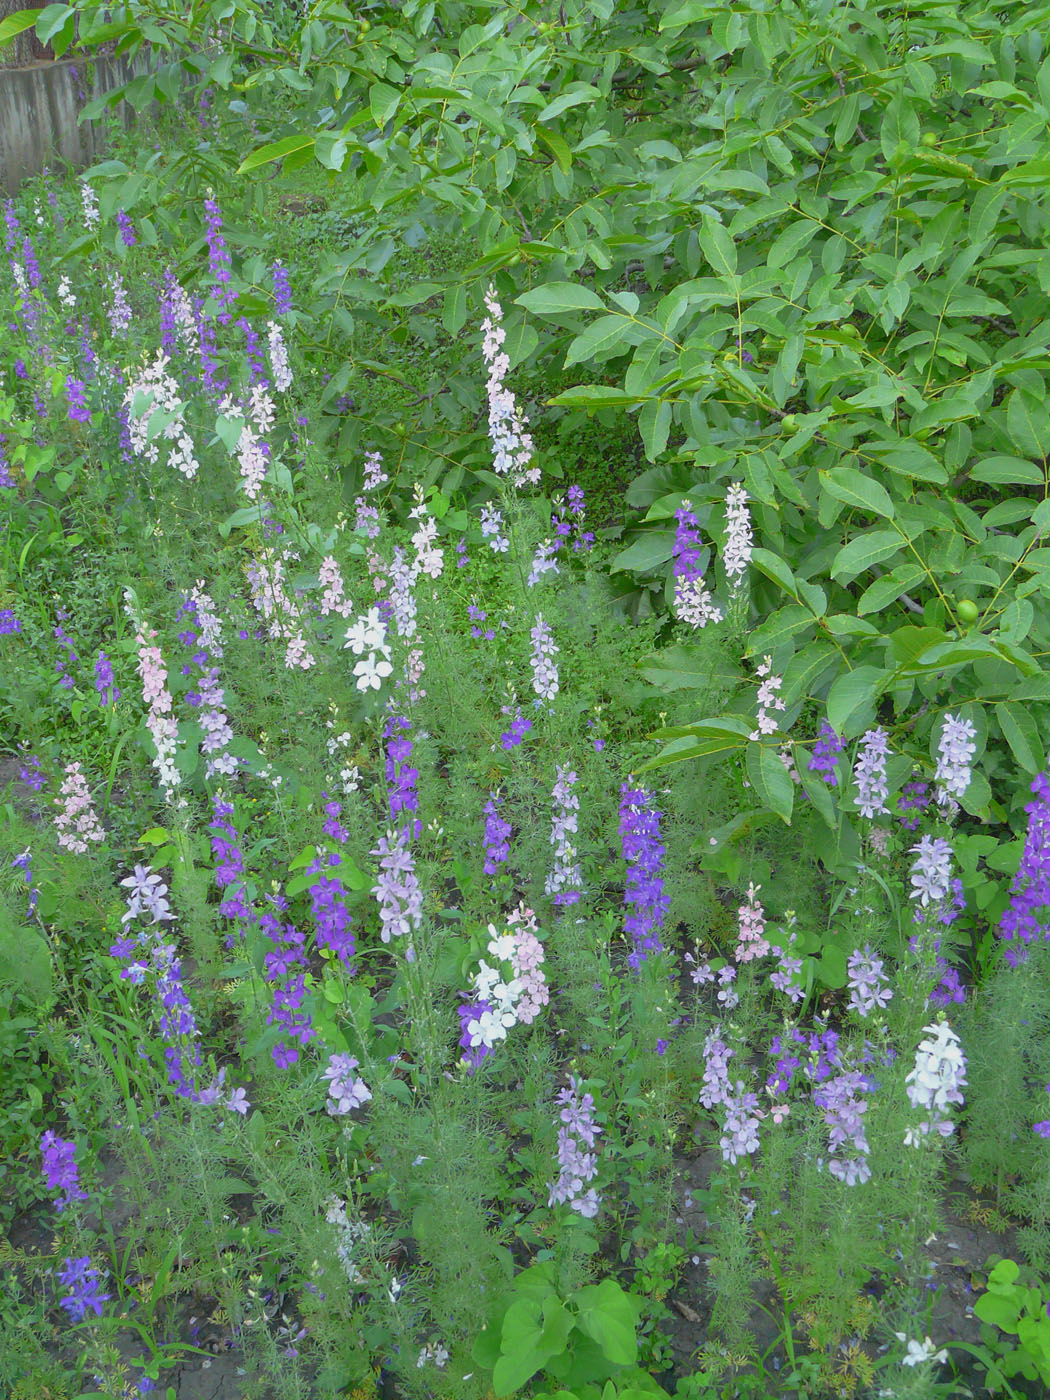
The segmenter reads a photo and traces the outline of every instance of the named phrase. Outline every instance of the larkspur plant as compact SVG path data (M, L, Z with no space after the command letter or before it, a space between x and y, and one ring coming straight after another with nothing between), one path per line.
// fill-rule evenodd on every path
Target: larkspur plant
M0 867L0 1161L6 1212L46 1202L55 1266L5 1245L0 1390L145 1394L225 1347L258 1393L474 1399L518 1389L656 1396L674 1357L679 1393L929 1394L959 1348L920 1316L946 1182L959 1164L1008 1211L1030 1267L1050 1270L1047 653L1045 290L1046 17L1022 7L781 9L582 1L556 12L413 4L354 17L236 3L176 17L150 0L109 12L93 3L9 16L0 40L35 24L57 53L103 41L151 54L129 97L192 119L115 149L80 179L31 182L5 204L0 357L0 705L10 767ZM780 1330L760 1355L753 1281L762 1275ZM670 1293L699 1362L669 1347L660 1309ZM889 1319L879 1352L872 1294Z

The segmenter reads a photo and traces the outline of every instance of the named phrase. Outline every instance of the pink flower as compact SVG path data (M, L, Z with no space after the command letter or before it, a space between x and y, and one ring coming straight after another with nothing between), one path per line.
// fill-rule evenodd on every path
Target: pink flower
M743 963L762 956L769 952L770 945L763 936L766 920L764 908L757 898L758 890L762 887L749 884L747 894L747 903L738 907L738 940L735 956L737 961Z
M100 842L104 839L104 833L98 818L92 806L89 790L79 761L66 765L64 778L57 801L60 808L55 819L59 844L62 848L78 854L87 853L87 841Z

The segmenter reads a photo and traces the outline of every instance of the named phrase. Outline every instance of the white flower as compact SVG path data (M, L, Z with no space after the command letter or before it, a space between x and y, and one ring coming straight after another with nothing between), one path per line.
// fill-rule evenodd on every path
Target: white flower
M474 984L480 1000L489 1000L492 988L500 982L500 975L498 970L492 968L482 959L474 978Z
M493 936L488 945L488 950L493 956L502 961L511 959L516 945L516 940L513 934L508 932L497 934L494 925L489 924L489 931Z
M493 1012L483 1011L478 1018L469 1020L467 1030L472 1048L482 1045L489 1049L493 1048L496 1042L506 1038L506 1028L501 1018Z
M912 1339L907 1341L907 1353L902 1360L902 1364L913 1367L928 1361L945 1362L949 1359L947 1350L943 1348L936 1352L930 1337L926 1336L922 1342ZM896 1331L895 1336L901 1341L906 1341L906 1333Z
M726 495L726 514L727 536L723 557L723 562L734 591L738 590L752 555L753 539L749 512L747 506L748 495L741 482L731 484Z
M385 650L386 627L381 618L378 608L373 608L364 616L359 618L347 629L344 646L352 650L355 655L361 655L368 651Z
M384 647L382 653L374 652L361 660L354 666L354 674L357 678L356 684L359 691L363 692L369 689L379 690L383 679L390 676L393 668L387 657L389 654Z

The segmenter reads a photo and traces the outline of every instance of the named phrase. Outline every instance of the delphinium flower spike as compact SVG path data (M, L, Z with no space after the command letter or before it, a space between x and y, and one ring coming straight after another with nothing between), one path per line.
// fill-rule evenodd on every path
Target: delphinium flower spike
M723 556L723 563L734 593L738 593L752 555L753 541L750 517L747 505L748 495L741 482L731 483L726 495L726 516L727 536Z
M493 468L497 475L508 476L513 485L536 484L540 478L539 468L531 463L533 443L527 431L527 420L521 411L513 394L503 383L510 368L510 359L502 349L507 334L502 325L502 311L492 286L485 294L486 317L482 324L483 340L482 355L489 372L487 385L489 433L493 454Z
M951 1106L964 1104L962 1089L966 1084L966 1059L958 1037L945 1020L924 1027L925 1037L917 1048L914 1066L906 1076L907 1094L912 1106L925 1112L927 1117L907 1130L904 1144L918 1147L931 1132L946 1137L954 1132L954 1124L947 1115Z
M888 735L879 727L866 732L862 737L860 750L854 770L854 779L856 786L856 802L861 815L869 819L889 813L886 803L888 792L886 765L889 752Z
M744 963L763 956L769 952L770 945L764 934L766 919L764 908L757 896L761 887L749 882L746 902L738 906L738 939L734 957L737 962Z
M830 786L836 786L838 782L837 769L837 761L845 746L844 741L826 719L822 723L818 738L814 745L808 765L808 771L816 773Z
M601 1131L594 1120L595 1102L592 1094L582 1092L582 1083L573 1075L569 1087L558 1092L557 1102L561 1107L558 1146L559 1177L550 1186L548 1205L566 1203L583 1217L592 1219L597 1213L602 1199L594 1188L587 1185L598 1175L597 1154L592 1150Z
M646 789L625 783L621 786L620 831L623 856L628 866L624 902L626 907L625 930L632 940L632 949L626 961L636 971L648 956L663 950L660 932L671 900L664 890L663 871L665 848L661 839L662 812L656 807L654 795Z
M555 905L565 906L578 903L582 889L582 875L575 841L578 829L579 798L574 791L578 775L566 766L558 765L552 793L552 820L550 841L554 849L553 862L545 883L545 892L553 897Z
M56 1272L56 1279L69 1291L58 1302L68 1312L70 1321L75 1323L83 1320L90 1309L98 1316L102 1315L102 1304L113 1296L100 1291L100 1278L98 1269L91 1266L90 1255L77 1258L67 1257L64 1261L63 1267Z
M549 704L559 692L560 686L559 672L554 657L560 652L549 629L541 614L537 616L530 633L533 646L531 665L533 673L533 689L540 700Z
M57 811L55 821L59 844L62 848L78 854L87 853L89 841L98 843L104 840L104 831L92 805L90 794L81 764L77 761L66 765L65 776L56 799Z
M57 1212L62 1213L71 1202L88 1200L88 1195L79 1186L78 1169L75 1161L76 1145L74 1141L64 1141L51 1130L47 1130L41 1138L42 1168L48 1190L60 1190L62 1194L55 1204Z
M1027 959L1029 945L1039 939L1050 939L1050 927L1046 912L1050 905L1050 777L1041 772L1030 785L1034 800L1025 807L1028 820L1024 848L1017 872L1011 884L1010 904L1000 921L998 934L1006 945L1004 955L1008 964L1015 967Z
M772 659L767 654L756 669L756 674L761 678L757 694L757 727L749 736L750 740L755 741L778 732L779 725L776 714L785 710L787 706L779 693L783 684L783 678L772 674Z
M951 816L960 810L957 799L965 794L971 779L971 763L977 747L975 726L971 721L945 713L938 745L938 756L935 780L937 785L936 800Z
M676 618L695 629L703 629L707 624L721 622L723 618L722 610L715 606L712 593L704 585L700 562L700 542L697 519L688 500L683 500L681 507L675 513L676 531L673 549L673 570L675 585L672 607Z

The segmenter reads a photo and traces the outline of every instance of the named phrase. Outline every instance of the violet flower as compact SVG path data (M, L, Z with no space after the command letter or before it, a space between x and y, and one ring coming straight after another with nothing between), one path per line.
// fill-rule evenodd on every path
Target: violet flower
M664 889L663 868L665 852L660 829L662 814L656 806L653 794L645 788L634 788L625 782L621 787L620 830L623 856L627 864L627 873L624 903L628 910L624 921L625 931L632 939L633 947L627 958L628 964L635 972L649 955L663 950L660 932L671 901Z
M77 1166L75 1160L76 1142L62 1140L53 1131L47 1130L41 1138L42 1168L48 1190L59 1189L63 1194L55 1203L57 1212L61 1214L70 1203L89 1199L88 1195L79 1186Z
M100 697L100 701L103 706L108 706L121 696L121 691L114 686L114 677L111 663L106 653L100 649L95 666L95 687Z
M371 1091L360 1077L354 1074L359 1065L358 1059L348 1054L335 1053L331 1055L322 1077L329 1081L327 1111L331 1116L343 1116L362 1106L372 1098Z
M583 1148L593 1148L601 1130L594 1121L595 1100L590 1093L581 1093L583 1083L573 1075L569 1087L559 1092L556 1102L563 1107L559 1116L562 1124L558 1133L558 1151L559 1177L550 1186L548 1206L564 1203L585 1218L594 1218L602 1200L593 1187L587 1188L587 1184L597 1176L597 1155Z
M1037 940L1050 938L1050 794L1050 778L1041 772L1030 785L1035 800L1025 807L1028 821L1024 848L1018 870L1011 884L1010 905L1000 920L999 937L1007 944L1004 955L1008 964L1015 967L1028 958L1028 946Z
M273 286L275 313L279 315L287 314L291 310L292 302L290 283L287 272L279 260L273 263L271 267Z
M837 787L838 779L836 770L838 757L846 745L825 718L822 723L818 739L815 744L808 765L808 771L816 773L829 785Z
M67 1257L61 1269L56 1272L56 1279L69 1291L66 1296L60 1299L60 1305L68 1312L70 1321L74 1323L82 1321L90 1308L98 1316L102 1316L102 1304L113 1296L99 1291L99 1271L90 1265L90 1255L77 1258Z
M222 233L222 219L218 204L214 199L209 198L203 203L206 214L206 238L209 255L209 268L215 280L212 294L218 306L218 322L224 325L230 321L230 313L224 309L236 300L236 294L230 287L232 262L228 247Z
M888 791L886 764L889 753L888 735L879 727L865 732L861 741L861 748L854 770L854 780L857 788L856 801L861 815L869 819L881 814L889 814L885 804Z
M477 1022L486 1013L491 1014L494 1009L491 1003L484 1000L462 1002L457 1009L461 1030L459 1044L464 1053L460 1058L471 1074L475 1072L483 1060L494 1053L493 1049L483 1041L471 1035L469 1027L472 1022Z
M70 420L83 423L90 423L91 411L87 406L85 400L86 387L84 381L71 376L67 376L66 383L66 391L68 407L68 416Z
M675 617L695 629L723 621L723 613L714 603L713 594L704 584L700 561L701 553L698 521L689 500L684 500L675 514L676 530L672 556L675 583L672 607Z
M123 245L129 248L136 245L137 239L133 223L122 208L117 212L116 219Z
M491 793L484 808L485 824L483 843L485 854L484 873L491 876L498 874L500 865L509 859L509 839L513 828L500 816L499 811L502 801L495 793Z
M553 863L545 882L545 893L552 895L555 906L566 906L579 902L582 890L582 876L575 839L578 827L579 798L573 790L577 780L577 774L566 766L558 765L556 772L556 780L552 790L552 819L550 840L554 850Z

